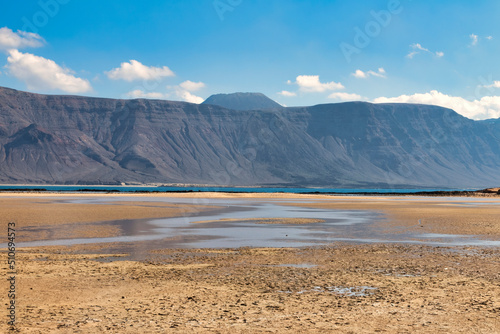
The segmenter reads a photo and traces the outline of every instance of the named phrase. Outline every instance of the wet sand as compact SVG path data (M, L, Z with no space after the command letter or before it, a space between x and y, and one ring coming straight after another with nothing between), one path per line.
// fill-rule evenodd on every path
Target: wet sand
M448 199L444 198L412 197L380 197L374 198L368 197L336 198L335 200L322 203L304 203L292 205L314 208L328 209L375 210L386 215L387 219L378 223L380 229L387 233L395 233L412 232L445 234L478 235L496 239L500 239L500 197L484 199L480 198L473 202L463 201L459 198Z
M206 210L212 210L217 208L200 205L176 204L151 201L145 202L130 202L112 201L108 203L94 204L80 204L68 203L69 200L77 198L107 198L106 195L90 195L32 194L16 194L2 193L0 197L0 222L4 227L9 222L14 221L18 229L23 229L23 233L19 234L17 241L22 242L37 240L84 238L101 238L121 235L123 231L114 222L121 220L138 220L143 224L147 224L148 219L183 216Z
M18 249L17 298L18 333L87 333L98 332L125 333L202 332L225 333L271 332L276 333L316 332L365 333L379 332L396 333L500 333L500 249L496 247L437 247L417 245L333 243L327 246L292 248L160 249L150 251L143 261L129 261L129 254L119 253L120 244L99 244ZM68 198L99 198L110 195L14 195L0 194L1 226L14 219L22 232L51 225L74 226L73 237L81 237L97 221L115 228L108 235L123 233L120 226L106 223L121 219L145 219L190 214L209 210L210 199L261 198L284 205L349 210L376 210L384 215L373 224L381 231L394 234L409 232L465 234L495 240L500 236L500 200L496 198L479 199L475 205L448 198L329 196L278 194L202 194L144 195L144 202L126 195L111 196L122 199L106 204L77 204L63 202ZM158 197L193 198L192 204L171 204L154 200ZM2 307L0 331L7 332L6 309ZM0 288L6 296L6 280L2 278ZM31 233L30 238L48 237ZM6 263L2 260L2 271L6 273Z

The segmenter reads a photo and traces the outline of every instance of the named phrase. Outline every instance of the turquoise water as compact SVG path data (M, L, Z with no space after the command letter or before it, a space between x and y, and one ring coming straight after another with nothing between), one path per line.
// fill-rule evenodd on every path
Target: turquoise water
M152 187L130 186L71 186L49 185L2 185L0 190L29 190L67 192L84 191L107 192L232 192L236 193L240 192L247 193L335 193L339 194L380 193L384 194L391 193L401 193L399 194L422 192L449 191L463 191L464 189L387 189L333 188L300 188L270 187Z

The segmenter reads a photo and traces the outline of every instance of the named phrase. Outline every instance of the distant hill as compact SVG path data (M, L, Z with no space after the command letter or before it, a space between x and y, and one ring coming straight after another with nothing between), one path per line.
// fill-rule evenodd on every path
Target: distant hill
M0 183L70 184L171 183L262 186L369 187L488 188L500 185L500 120L474 121L461 116L452 110L436 106L407 104L377 104L354 102L303 107L240 111L209 104L200 105L183 102L139 99L121 100L73 96L39 95L0 87Z
M269 109L282 108L282 106L276 102L269 98L263 94L259 93L233 93L231 94L218 94L212 95L203 102L203 104L208 104L221 106L228 109L239 110L252 110Z

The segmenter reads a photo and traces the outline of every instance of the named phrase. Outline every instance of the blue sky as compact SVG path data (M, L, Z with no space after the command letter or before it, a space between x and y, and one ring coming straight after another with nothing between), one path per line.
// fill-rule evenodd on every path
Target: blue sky
M497 62L500 49L500 1L422 0L349 1L251 0L113 1L41 0L4 3L0 15L0 85L17 89L50 94L72 94L116 98L157 98L198 103L214 93L261 92L282 104L292 106L360 100L375 102L406 102L436 104L452 108L467 117L477 119L500 117L500 67Z

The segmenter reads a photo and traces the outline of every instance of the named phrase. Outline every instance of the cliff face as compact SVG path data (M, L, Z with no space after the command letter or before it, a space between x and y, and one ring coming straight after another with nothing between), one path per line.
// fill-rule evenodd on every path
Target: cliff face
M122 182L196 183L226 185L278 185L349 187L484 187L500 183L500 121L476 122L465 118L448 109L425 105L350 103L321 105L310 107L247 111L232 110L213 105L153 100L119 100L69 96L47 96L0 88L0 183L114 184Z

